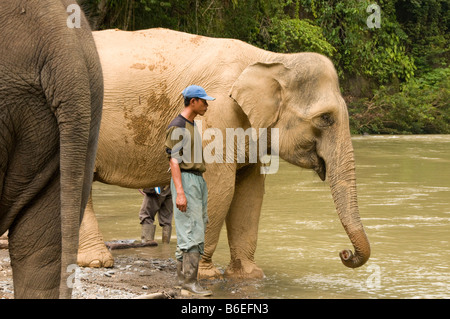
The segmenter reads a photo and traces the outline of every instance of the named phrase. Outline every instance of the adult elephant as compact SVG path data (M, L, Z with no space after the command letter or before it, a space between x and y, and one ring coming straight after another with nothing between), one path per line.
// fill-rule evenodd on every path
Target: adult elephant
M168 124L183 108L181 92L187 85L196 84L205 88L209 95L217 98L209 107L202 121L202 129L214 128L221 132L224 156L229 155L226 144L227 129L276 128L279 133L279 156L288 162L301 167L315 170L323 181L328 177L339 217L355 249L354 255L349 249L340 253L342 261L347 267L358 267L366 262L370 254L370 246L362 225L358 211L354 159L346 105L340 93L337 74L330 60L316 53L278 54L262 50L237 40L208 38L162 29L150 29L133 32L110 30L94 32L105 77L105 104L94 176L100 182L132 188L149 187L168 184L170 176L168 170L169 164L164 151L165 130ZM224 274L233 277L262 277L264 272L254 262L258 226L264 191L264 177L261 173L261 160L253 164L247 156L245 163L236 159L207 163L206 179L209 191L208 204L209 223L206 230L205 251L201 264L200 277L221 276L211 261L222 227L225 221L232 260ZM89 220L82 222L79 263L85 266L111 266L112 260L101 241L92 212L89 208ZM203 139L204 147L212 140Z
M73 0L74 7L68 7L72 1L36 0L1 0L0 6L0 235L8 230L10 256L13 275L15 298L69 298L71 294L70 276L73 272L69 266L76 263L80 220L87 202L92 181L101 115L103 84L101 66L88 23ZM71 28L68 19L68 10L77 14L73 18L80 22L80 28Z

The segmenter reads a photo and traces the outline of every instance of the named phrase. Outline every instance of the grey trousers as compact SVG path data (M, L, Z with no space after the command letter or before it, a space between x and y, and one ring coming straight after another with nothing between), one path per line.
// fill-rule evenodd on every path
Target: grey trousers
M204 249L204 242L206 226L208 221L207 208L207 203L208 193L206 183L202 176L200 176L186 172L182 172L181 175L183 188L187 199L187 212L181 212L176 206L176 191L172 178L171 183L172 191L174 195L172 196L174 211L174 216L177 238L177 248L175 256L178 260L182 260L182 256L183 252L198 252L203 255Z
M154 224L156 214L158 213L158 222L161 227L166 226L172 225L173 211L173 205L171 191L169 186L164 189L162 189L161 194L157 194L153 189L144 189L144 194L145 194L141 208L139 214L140 224Z

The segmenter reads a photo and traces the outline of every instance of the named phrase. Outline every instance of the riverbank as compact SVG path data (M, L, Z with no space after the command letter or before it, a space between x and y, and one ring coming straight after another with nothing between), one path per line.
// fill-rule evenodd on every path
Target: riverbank
M79 267L76 271L72 299L122 299L145 298L174 299L181 299L187 297L182 296L180 289L173 288L176 284L176 262L172 259L151 259L128 256L119 256L115 258L115 264L113 268L95 268ZM12 273L10 262L9 254L7 249L0 249L0 299L14 299Z
M209 297L200 297L186 294L177 286L176 263L175 258L167 257L174 255L163 250L170 249L170 246L154 246L112 250L114 259L114 266L110 268L100 268L78 267L73 272L72 281L73 285L72 299L204 299L237 299L260 298L259 287L262 281L236 281L223 279L211 280L201 280L201 285L213 291L213 295ZM14 299L14 290L7 238L3 235L0 239L1 246L0 251L0 299ZM119 240L114 243L129 241L127 240Z

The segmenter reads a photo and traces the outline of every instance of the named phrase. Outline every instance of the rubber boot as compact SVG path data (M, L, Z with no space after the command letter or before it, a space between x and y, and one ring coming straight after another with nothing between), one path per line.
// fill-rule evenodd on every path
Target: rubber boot
M141 241L143 244L152 243L156 243L154 240L156 225L150 224L142 224L142 230Z
M167 244L170 243L172 228L172 226L168 225L166 225L162 227L162 242Z
M183 271L183 261L177 259L177 286L176 284L175 288L181 288L184 282L185 278Z
M197 279L198 273L198 269L200 258L200 253L196 252L183 252L183 271L185 278L183 283L182 288L189 293L202 296L208 296L212 295L212 291L203 288L199 283Z

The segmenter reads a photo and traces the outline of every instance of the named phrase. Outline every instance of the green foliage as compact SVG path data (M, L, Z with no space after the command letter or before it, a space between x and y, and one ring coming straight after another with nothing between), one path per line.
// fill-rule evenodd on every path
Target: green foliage
M409 80L414 74L415 66L413 57L408 55L403 44L407 37L393 15L388 13L392 11L387 3L384 11L382 7L381 18L381 28L369 29L366 22L370 14L366 11L371 1L350 0L346 1L302 0L302 6L315 17L315 23L322 27L327 40L337 51L333 59L342 78L350 78L356 76L362 76L380 84L389 83L392 79Z
M434 68L448 66L450 54L450 35L449 31L450 25L450 0L398 0L394 2L397 21L401 24L403 29L408 37L404 43L407 49L415 58L419 74L429 72Z
M387 87L382 87L377 91L372 99L363 99L348 105L351 118L351 125L353 133L390 134L432 134L436 133L445 134L450 134L450 68L439 68L425 74L419 78L414 78L407 82L402 84L400 92L392 94Z
M450 0L244 0L78 0L87 14L94 30L115 28L133 30L161 27L208 36L239 39L268 50L285 53L311 51L321 53L331 58L339 74L344 96L353 95L349 108L353 132L382 133L449 133L449 109L448 102L449 93L448 72L450 53ZM367 9L370 4L377 4L381 9L381 28L368 28L367 21L370 14Z
M305 19L282 19L274 18L268 31L270 36L269 44L266 49L276 52L290 53L295 52L316 52L331 57L336 50L324 37L322 29L318 26L313 25L312 21Z

